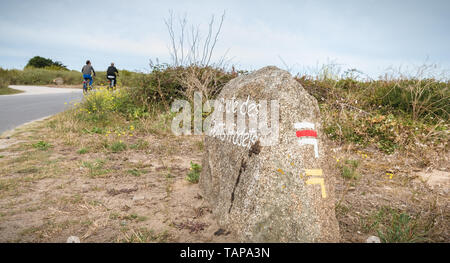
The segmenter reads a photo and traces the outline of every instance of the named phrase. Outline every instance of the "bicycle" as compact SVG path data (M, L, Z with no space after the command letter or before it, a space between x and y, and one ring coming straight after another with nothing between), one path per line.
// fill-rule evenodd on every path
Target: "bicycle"
M92 85L88 84L90 83L90 79L88 78L84 78L83 83L83 94L87 94L89 90L90 92L92 89Z
M116 83L116 76L108 75L107 77L109 84L109 88L107 89L111 90L114 90Z

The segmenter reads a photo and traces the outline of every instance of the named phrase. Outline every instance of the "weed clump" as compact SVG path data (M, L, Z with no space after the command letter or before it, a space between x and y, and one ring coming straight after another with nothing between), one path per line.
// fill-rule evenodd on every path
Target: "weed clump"
M427 236L432 232L435 223L435 218L432 216L424 216L420 214L415 215L389 207L383 206L366 218L362 219L362 226L364 231L370 233L376 232L376 233L380 238L383 243L400 243L423 242L429 241Z
M80 154L85 154L89 151L85 148L82 148L78 150L77 153Z
M199 182L199 179L202 167L198 164L194 163L191 160L190 165L190 171L185 179L191 183L195 184Z
M120 152L125 150L127 149L127 145L124 142L120 141L119 142L115 142L109 146L110 150L114 153Z
M357 160L347 160L342 164L340 165L341 173L342 177L346 179L351 179L355 180L359 179L360 176L357 170L359 163Z
M40 150L45 151L49 149L49 148L53 146L49 143L44 141L40 141L34 144L32 144L33 147Z

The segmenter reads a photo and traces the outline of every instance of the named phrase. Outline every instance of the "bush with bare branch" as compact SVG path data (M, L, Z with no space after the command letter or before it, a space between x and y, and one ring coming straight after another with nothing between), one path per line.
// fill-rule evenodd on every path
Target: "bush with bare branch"
M206 99L213 97L218 93L226 82L223 81L224 76L229 75L226 71L226 53L215 62L213 62L215 50L223 24L225 16L225 11L217 24L214 14L210 19L206 36L202 37L200 26L189 25L186 16L176 18L172 12L170 12L169 18L165 20L170 39L170 43L169 48L173 67L184 69L183 74L179 75L179 80L183 88L183 95L191 101L193 101L193 96L196 91L201 92Z

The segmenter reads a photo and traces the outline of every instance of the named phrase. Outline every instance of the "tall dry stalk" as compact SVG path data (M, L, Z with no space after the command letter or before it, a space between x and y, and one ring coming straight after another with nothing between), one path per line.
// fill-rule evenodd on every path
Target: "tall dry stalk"
M179 77L180 82L184 88L183 95L188 98L192 103L194 92L202 92L203 96L208 99L216 94L220 89L218 78L218 72L224 71L227 63L225 58L226 53L215 63L212 62L215 50L223 24L225 16L225 11L221 16L217 26L214 14L209 21L206 37L201 36L200 26L191 25L189 31L186 16L175 18L173 12L170 12L169 18L164 20L169 34L170 40L169 50L172 58L172 66L177 67L181 67L185 69Z

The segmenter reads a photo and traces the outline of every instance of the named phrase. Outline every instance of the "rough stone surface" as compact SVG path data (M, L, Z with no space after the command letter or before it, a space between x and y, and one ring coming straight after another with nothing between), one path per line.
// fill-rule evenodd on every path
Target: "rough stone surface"
M53 81L53 83L55 83L57 85L63 85L64 84L64 80L63 79L58 77L59 78L55 78Z
M279 142L273 146L261 146L258 141L249 148L237 146L212 136L205 136L205 152L202 162L203 167L199 183L204 197L210 204L220 226L235 233L242 242L339 242L339 231L334 208L334 177L325 164L326 150L321 142L322 135L320 113L317 101L287 72L274 67L265 67L251 74L233 79L223 89L218 98L247 100L247 96L256 102L263 100L279 100ZM313 145L299 145L294 123L309 122L314 124L317 132L319 156L316 159ZM320 184L307 184L306 181L316 176L305 175L305 169L322 169L325 188L326 195L323 199Z

